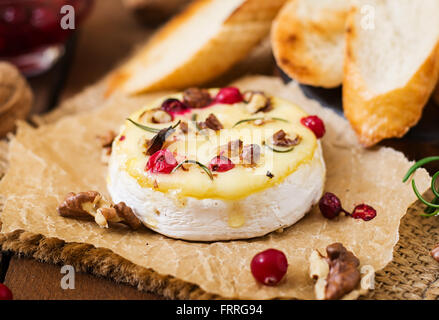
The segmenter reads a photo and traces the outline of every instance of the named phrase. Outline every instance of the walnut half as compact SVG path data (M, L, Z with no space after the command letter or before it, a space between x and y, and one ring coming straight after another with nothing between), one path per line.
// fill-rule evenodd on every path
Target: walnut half
M115 205L101 196L99 192L95 191L88 191L86 192L80 192L76 194L72 192L67 194L67 195L63 202L57 208L59 214L64 217L73 218L89 218L93 217L96 223L103 228L108 228L108 222L115 223L123 223L135 230L139 228L142 224L140 220L135 215L131 208L127 206L123 201Z
M327 256L326 258L316 250L313 251L309 259L310 265L310 277L316 280L315 287L315 295L318 300L331 300L338 299L349 300L356 299L361 295L367 294L368 290L373 289L374 283L374 271L373 267L368 265L362 267L360 273L359 267L360 263L358 259L340 243L335 243L330 245L326 248Z

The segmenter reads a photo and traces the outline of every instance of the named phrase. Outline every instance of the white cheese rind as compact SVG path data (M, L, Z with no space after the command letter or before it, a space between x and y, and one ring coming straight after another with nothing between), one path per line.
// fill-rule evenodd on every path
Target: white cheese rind
M301 165L290 175L277 185L251 195L239 200L197 199L190 197L181 198L174 193L165 193L149 188L142 188L123 168L124 156L112 156L109 165L109 177L107 186L113 201L117 203L122 201L132 208L138 218L148 227L159 233L174 238L197 241L211 241L241 239L246 239L261 236L281 228L289 227L304 217L314 204L318 202L323 192L326 170L320 142L311 161ZM244 222L238 227L231 227L236 220Z

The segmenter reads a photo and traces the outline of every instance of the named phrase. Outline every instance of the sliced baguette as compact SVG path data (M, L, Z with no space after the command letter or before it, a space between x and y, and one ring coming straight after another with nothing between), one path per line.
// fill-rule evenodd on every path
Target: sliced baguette
M439 73L439 0L414 1L410 0L361 0L349 15L347 25L345 60L345 74L343 84L343 102L345 114L358 135L360 142L365 146L371 146L386 138L401 137L419 121L424 107L436 85ZM366 4L374 13L374 29L364 28L365 11L361 12Z
M149 91L169 89L179 89L195 85L199 85L218 76L228 69L235 63L246 56L253 47L269 33L272 21L286 0L199 0L191 4L187 9L164 26L148 43L113 75L109 85L110 92L119 88L128 93L133 94Z
M340 86L343 79L343 67L345 40L345 24L351 5L351 0L291 0L280 11L273 24L271 35L273 50L277 63L288 76L304 84L328 88Z

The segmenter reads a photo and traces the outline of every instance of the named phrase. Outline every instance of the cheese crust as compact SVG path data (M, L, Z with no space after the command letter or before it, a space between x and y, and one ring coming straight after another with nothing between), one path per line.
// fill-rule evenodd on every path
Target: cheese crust
M111 158L109 166L109 178L108 189L115 204L123 201L134 210L137 217L149 228L168 237L197 241L211 241L241 239L246 239L265 235L273 231L291 226L304 217L314 204L318 202L323 192L325 177L325 166L320 143L311 162L302 165L292 174L287 177L282 183L239 200L201 199L190 197L181 198L175 193L165 193L148 188L143 188L125 171L120 169L117 157Z

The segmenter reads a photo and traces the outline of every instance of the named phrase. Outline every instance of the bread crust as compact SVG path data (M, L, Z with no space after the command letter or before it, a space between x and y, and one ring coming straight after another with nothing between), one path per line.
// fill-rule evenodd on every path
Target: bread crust
M225 19L217 33L212 37L187 59L169 72L165 72L153 81L143 79L142 73L148 72L148 66L154 61L148 61L150 52L153 48L167 40L169 36L178 30L204 8L220 0L199 0L191 4L180 14L174 18L160 30L125 64L112 75L107 91L111 92L120 88L124 91L131 94L138 94L143 92L170 89L179 89L204 83L216 77L226 71L234 64L246 56L252 48L258 44L269 32L272 20L286 0L245 0ZM188 37L187 41L194 41L189 34L184 34Z
M341 85L343 78L343 58L345 25L351 2L347 0L344 7L334 7L322 5L321 7L311 8L306 0L292 0L283 7L273 23L271 38L274 55L278 64L287 75L304 84L328 88L332 88ZM306 15L298 13L305 7L312 12ZM319 19L310 16L318 12ZM325 52L325 57L320 56L319 52Z
M423 109L435 87L439 76L439 41L423 63L404 86L378 95L371 92L361 75L353 46L353 41L357 36L355 20L357 10L353 8L348 17L346 37L345 62L343 86L343 106L346 118L349 120L359 139L360 143L366 147L371 147L384 139L404 136L410 128L417 124L421 117Z

